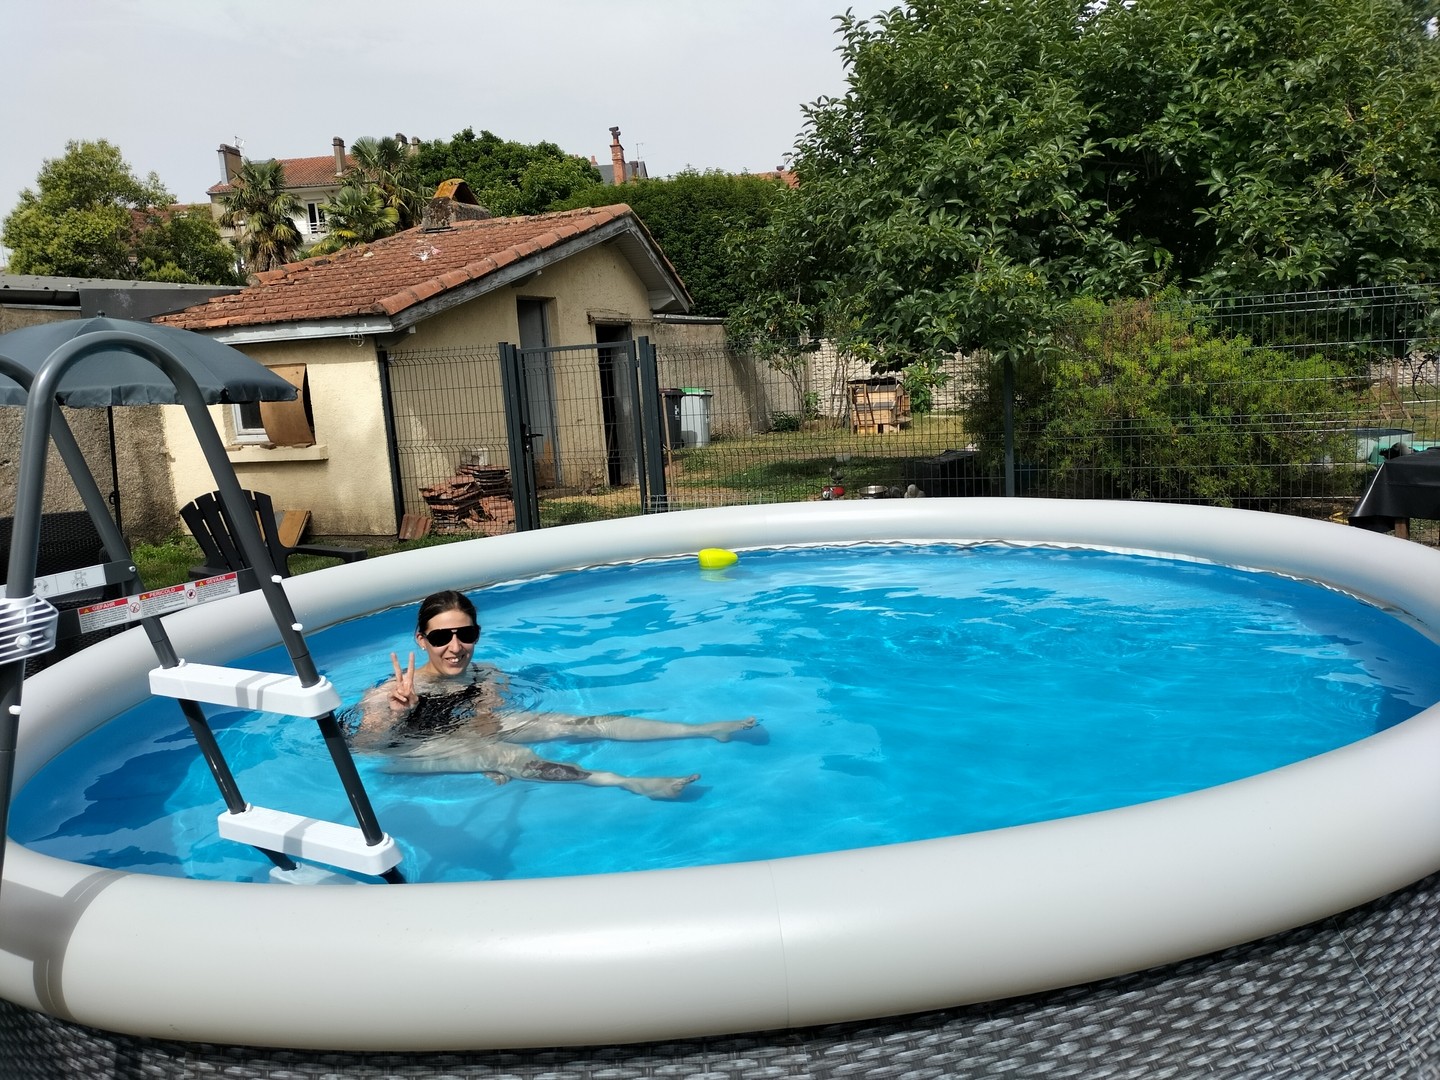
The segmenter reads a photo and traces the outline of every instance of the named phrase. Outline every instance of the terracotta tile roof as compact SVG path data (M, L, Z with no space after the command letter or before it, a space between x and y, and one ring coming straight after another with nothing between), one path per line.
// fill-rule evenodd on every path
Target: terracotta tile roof
M794 189L800 185L795 171L781 168L775 170L753 174L760 178L780 180L789 188Z
M278 159L284 170L287 189L338 186L339 180L335 172L335 160L332 154L316 157ZM229 193L234 186L226 181L212 186L207 193L213 195ZM347 154L344 159L347 169L353 166L353 159Z
M648 233L628 205L619 204L532 216L458 221L447 229L429 232L417 227L370 244L289 264L257 276L254 284L244 290L153 320L191 330L372 316L389 317L441 293L481 279L495 271L628 216L648 241Z

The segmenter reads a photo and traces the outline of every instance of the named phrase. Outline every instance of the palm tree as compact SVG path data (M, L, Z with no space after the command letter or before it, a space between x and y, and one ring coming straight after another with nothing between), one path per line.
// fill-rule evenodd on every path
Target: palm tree
M353 167L345 182L369 185L379 190L386 205L396 211L398 229L410 228L419 222L424 207L415 162L405 143L396 137L388 136L376 138L366 136L356 140L350 151Z
M231 193L221 197L224 210L220 219L221 225L235 230L235 242L247 269L254 274L281 266L291 260L302 246L302 237L294 219L305 211L296 196L286 189L283 166L277 160L253 162L246 160L233 180Z
M324 207L328 231L325 237L310 249L315 254L332 252L385 237L395 232L400 218L394 207L386 205L383 195L377 187L367 184L353 184L347 181Z

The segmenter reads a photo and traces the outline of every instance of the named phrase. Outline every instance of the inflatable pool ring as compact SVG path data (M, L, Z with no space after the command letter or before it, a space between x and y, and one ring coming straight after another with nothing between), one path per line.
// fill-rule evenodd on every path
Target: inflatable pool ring
M699 551L697 556L700 568L706 570L717 570L726 568L738 562L738 556L735 552L718 548L707 548Z

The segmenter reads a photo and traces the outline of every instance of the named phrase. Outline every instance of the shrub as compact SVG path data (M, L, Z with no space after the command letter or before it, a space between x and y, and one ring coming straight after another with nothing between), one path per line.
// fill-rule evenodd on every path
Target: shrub
M801 430L802 420L800 416L788 412L779 411L771 413L771 429L776 432L795 432Z
M1326 484L1326 463L1343 459L1354 387L1342 364L1318 354L1304 355L1252 346L1243 338L1215 336L1174 300L1125 300L1108 305L1076 300L1049 356L1016 362L1014 417L1017 457L1038 465L1046 494L1204 502L1216 505L1265 505L1304 486L1309 495ZM997 360L987 366L980 391L971 401L966 417L989 463L1003 456L1003 370Z
M918 415L931 412L934 406L934 393L948 381L948 376L941 368L939 361L917 361L903 369L901 374L902 384L907 392L912 413Z

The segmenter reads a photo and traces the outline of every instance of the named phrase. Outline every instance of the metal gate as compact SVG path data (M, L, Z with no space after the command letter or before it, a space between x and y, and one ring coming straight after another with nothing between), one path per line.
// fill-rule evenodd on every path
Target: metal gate
M649 512L666 507L664 427L654 347L645 339L525 349L504 341L493 349L449 349L389 353L383 360L383 382L397 518L402 533L421 520L430 531L484 535L542 527L541 501L612 495L617 513Z

